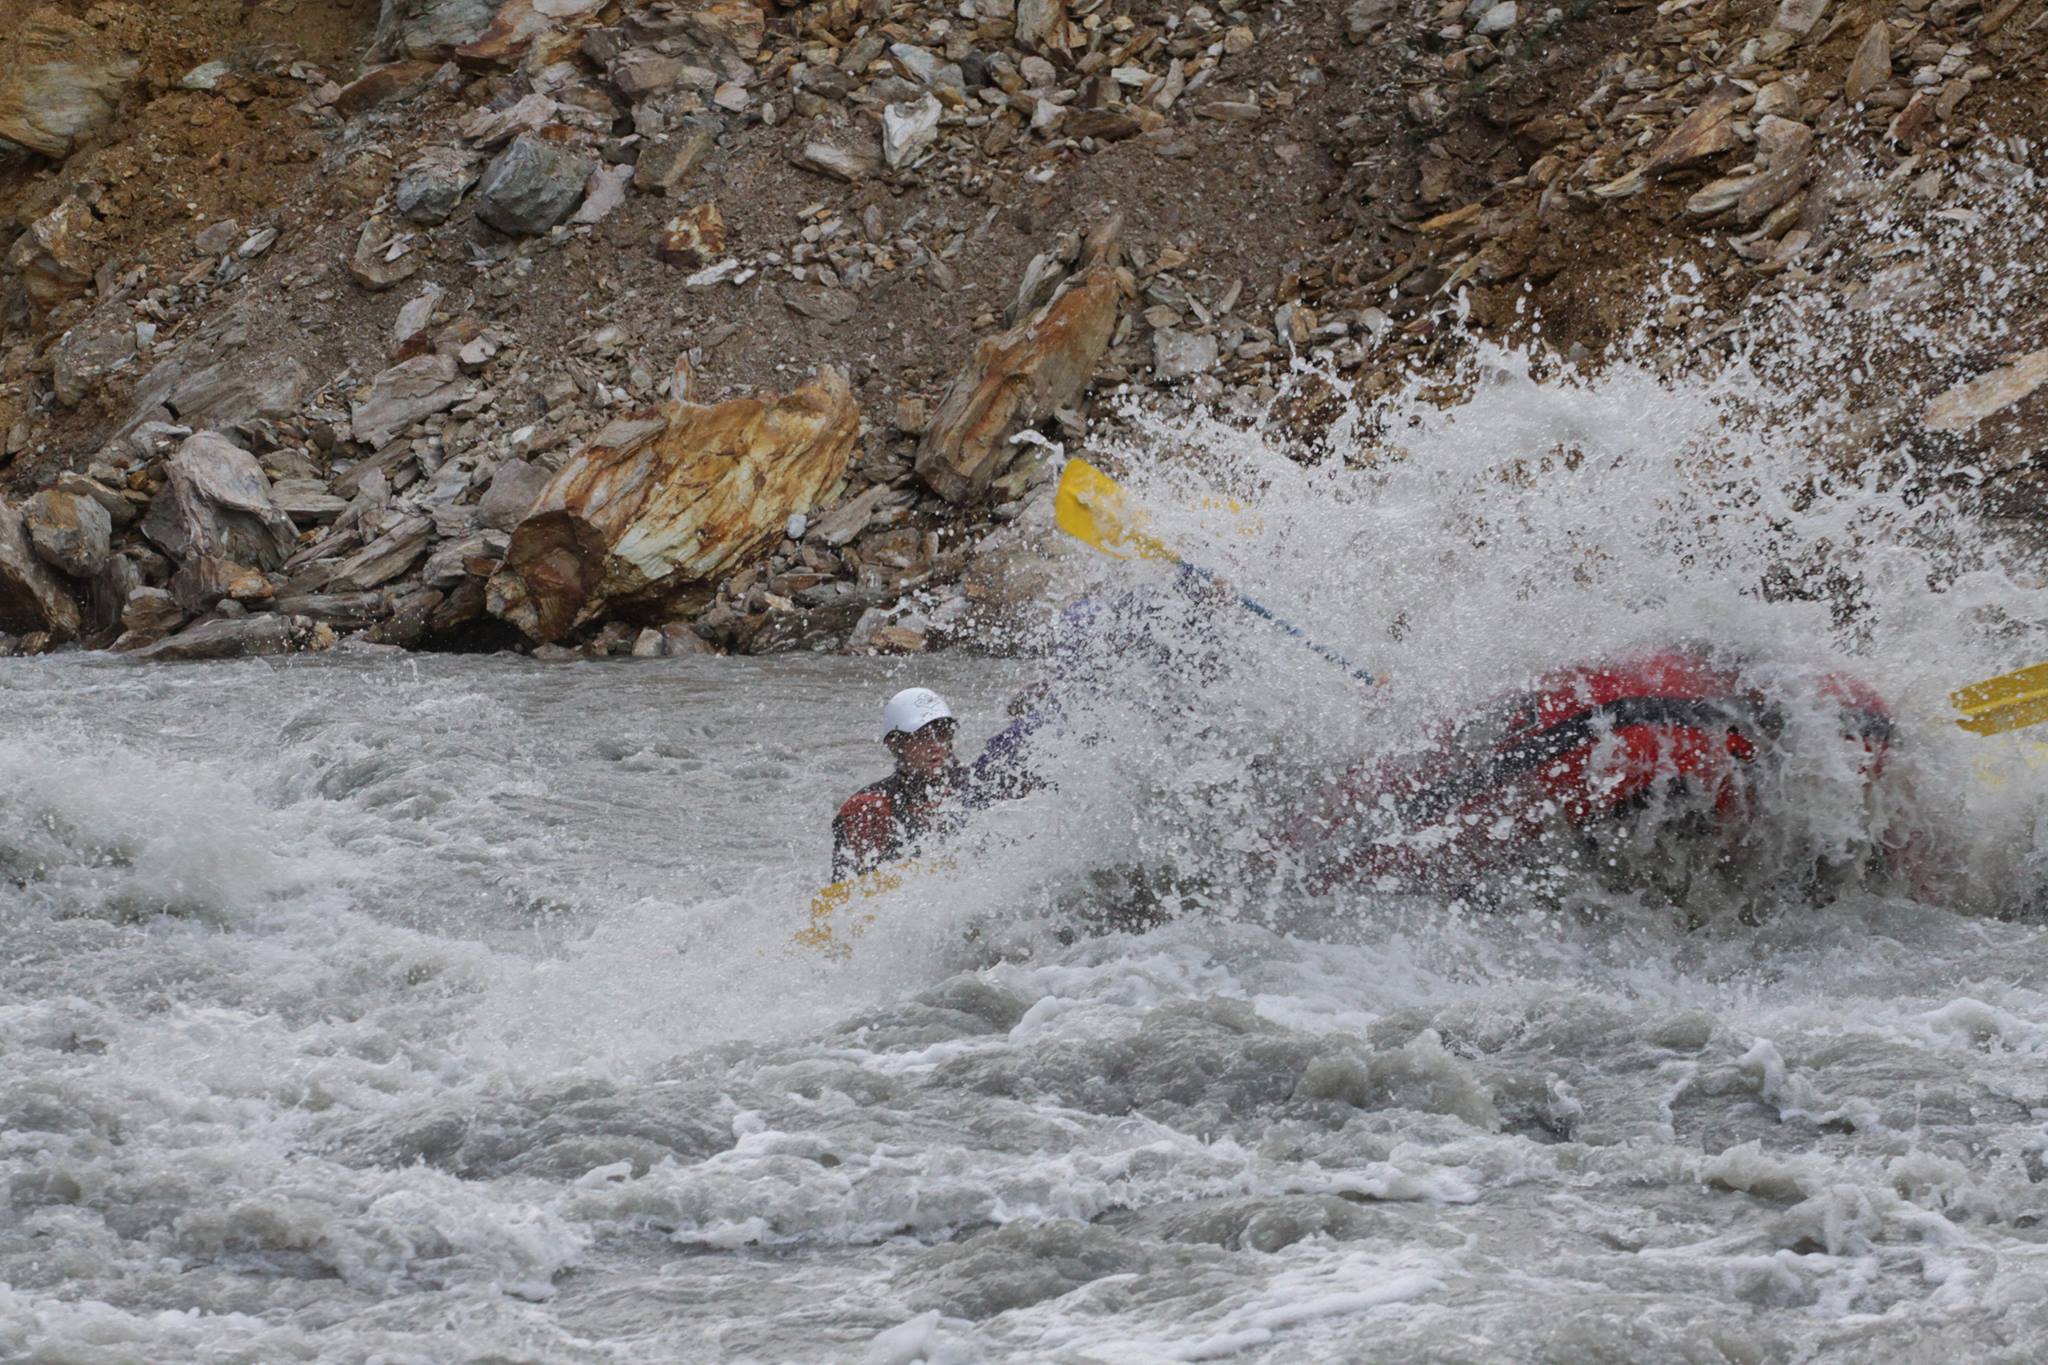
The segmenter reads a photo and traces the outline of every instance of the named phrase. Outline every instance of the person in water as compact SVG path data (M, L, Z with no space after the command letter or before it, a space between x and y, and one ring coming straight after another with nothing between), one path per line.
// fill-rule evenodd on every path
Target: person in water
M914 855L923 842L955 832L968 813L1002 799L1024 795L1044 783L1017 765L1015 749L999 736L970 768L954 760L955 717L944 697L929 688L915 687L896 692L883 707L882 740L896 762L893 773L861 789L843 803L834 819L833 880L841 880Z

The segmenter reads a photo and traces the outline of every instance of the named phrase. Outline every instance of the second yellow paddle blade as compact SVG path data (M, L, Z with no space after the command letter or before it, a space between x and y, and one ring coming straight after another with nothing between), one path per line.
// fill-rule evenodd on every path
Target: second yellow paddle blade
M1978 734L1992 734L2025 727L2048 720L2048 662L1972 684L1951 693L1950 701L1961 714L1956 721L1960 727Z

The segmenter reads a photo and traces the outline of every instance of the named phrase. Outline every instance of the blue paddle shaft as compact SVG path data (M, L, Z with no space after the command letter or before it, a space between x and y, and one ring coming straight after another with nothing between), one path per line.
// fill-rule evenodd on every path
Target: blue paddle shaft
M1373 673L1355 665L1343 655L1309 637L1301 627L1282 617L1249 595L1231 590L1237 604L1301 641L1313 652L1347 670L1355 678L1377 686L1379 679ZM1183 560L1175 560L1178 567L1213 586L1222 586L1213 572Z

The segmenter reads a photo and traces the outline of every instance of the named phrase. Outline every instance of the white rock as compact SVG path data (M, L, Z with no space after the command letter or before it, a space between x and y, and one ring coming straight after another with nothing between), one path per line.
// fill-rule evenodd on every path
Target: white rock
M916 101L887 105L884 111L882 141L884 162L891 168L905 169L921 161L936 140L942 107L936 98L928 94Z
M808 528L808 522L806 516L801 513L792 513L786 522L785 532L788 539L798 541L803 538Z
M1482 36L1493 36L1506 32L1514 27L1518 19L1518 7L1514 0L1504 0L1487 9L1478 19L1474 29L1475 33Z
M179 81L181 87L190 90L213 90L232 72L227 62L217 60L205 63L190 70Z
M713 286L732 278L740 271L741 265L737 259L728 258L696 272L686 278L685 283L688 287L699 288Z

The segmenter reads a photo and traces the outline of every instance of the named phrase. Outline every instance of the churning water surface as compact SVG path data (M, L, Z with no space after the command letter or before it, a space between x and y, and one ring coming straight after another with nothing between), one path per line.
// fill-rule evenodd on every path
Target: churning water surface
M333 658L145 669L83 656L7 662L0 676L0 1358L38 1362L1259 1361L2038 1360L2048 1337L2048 954L2033 887L2042 783L2022 739L1964 737L1942 718L1944 692L2043 648L2027 582L1933 487L1895 469L1830 479L1754 391L1685 388L1626 370L1593 385L1538 381L1497 353L1461 408L1397 401L1375 413L1377 461L1299 466L1219 422L1155 428L1181 458L1132 475L1166 532L1389 681L1369 692L1247 616L1195 624L1157 566L1062 563L1061 574L1169 603L1153 645L1068 664L1079 719L1045 751L1059 787L1002 811L959 865L906 888L840 957L792 943L827 864L829 812L882 761L869 726L889 690L929 682L953 696L969 746L1001 726L1003 698L1043 673L1030 661L676 660L542 666L514 658ZM1943 879L1808 893L1759 874L1734 910L1679 909L1602 885L1480 904L1362 890L1311 897L1242 873L1274 863L1277 796L1559 662L1670 639L1704 640L1765 662L1854 669L1892 700L1914 813L1947 852ZM1787 775L1786 841L1837 839L1862 800L1825 764ZM1073 934L1133 867L1171 872L1167 922L1145 933Z

